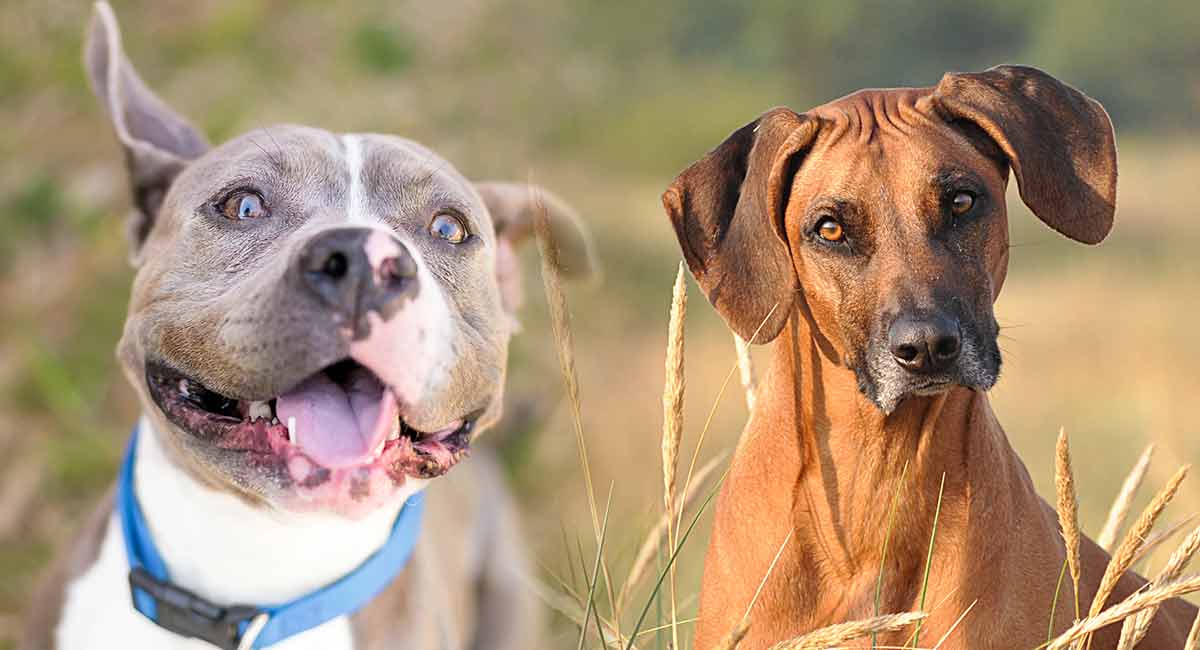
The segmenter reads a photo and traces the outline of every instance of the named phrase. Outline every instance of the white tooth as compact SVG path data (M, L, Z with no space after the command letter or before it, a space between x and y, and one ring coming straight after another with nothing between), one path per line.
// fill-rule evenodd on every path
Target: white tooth
M186 397L190 396L189 383L187 380L181 379L179 381L178 388L181 394Z
M278 417L272 417L271 421L272 425L279 425L280 423Z
M397 440L399 439L401 430L401 425L399 419L397 419L393 426L393 427L387 438L388 441Z
M382 454L384 448L385 442L381 441L377 447L372 451L372 456L378 456Z
M296 418L293 416L289 416L287 423L288 437L289 441L294 443L296 439Z
M269 403L261 401L257 402L251 402L248 409L249 418L252 420L262 419L267 420L271 418L271 411Z

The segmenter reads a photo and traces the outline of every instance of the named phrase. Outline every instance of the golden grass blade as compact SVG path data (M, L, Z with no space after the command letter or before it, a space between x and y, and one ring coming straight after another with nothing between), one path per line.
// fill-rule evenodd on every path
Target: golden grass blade
M1081 574L1080 563L1080 531L1078 523L1078 503L1069 450L1069 443L1065 429L1060 429L1056 447L1055 481L1057 509L1062 534L1065 544L1066 558L1073 585L1074 603L1074 617L1076 621L1080 618L1079 596L1079 587Z
M1200 527L1196 527L1172 554L1166 563L1150 584L1151 588L1159 586L1178 578L1200 548ZM1118 650L1130 650L1145 637L1158 610L1158 605L1147 608L1124 621Z
M563 589L557 590L540 581L533 581L531 588L536 596L549 608L565 617L577 625L584 626L582 605L579 604L581 597ZM606 647L620 649L630 640L620 637L612 622L598 617L598 612L593 612L597 617L610 637L605 637ZM636 645L633 650L637 650Z
M880 564L875 586L873 615L880 615L883 581L892 533L894 529L895 517L906 476L909 463L906 459L894 492L889 510L888 522L881 553ZM872 634L871 647L875 648L877 644L876 634Z
M812 632L798 638L778 643L771 647L771 650L822 650L877 633L896 631L917 623L924 619L926 614L919 612L886 615L829 626Z
M1200 514L1194 513L1162 529L1155 531L1147 537L1144 543L1135 555L1133 562L1135 566L1143 559L1184 528L1200 519Z
M1200 650L1200 613L1198 613L1194 621L1184 646L1184 650Z
M1121 489L1112 506L1102 529L1096 540L1097 544L1106 551L1111 553L1117 537L1127 518L1136 494L1144 479L1155 449L1154 444L1150 444L1146 448L1123 483Z
M794 535L794 530L791 530L781 544L767 570L762 578L743 615L741 623L735 629L742 627L743 624L748 626L751 613L764 588L766 583L780 559L784 551Z
M706 510L728 475L727 470L716 483L694 514L687 528L683 530L676 545L672 548L667 561L667 568L674 564L685 542L689 538L701 516ZM637 638L639 632L664 580L666 576L666 571L659 571L659 577L640 613L631 632L631 638Z
M740 377L745 396L748 411L753 411L756 401L757 379L753 362L750 345L735 333L733 335L740 373Z
M1180 485L1188 473L1189 465L1179 469L1164 488L1143 511L1114 553L1105 571L1088 613L1088 617L1092 618L1100 614L1116 586L1119 579L1132 565L1134 556L1146 538L1161 513L1174 497Z
M562 287L560 274L561 264L558 245L553 236L542 196L530 182L531 201L534 208L534 229L540 256L544 292L547 300L560 368L566 387L585 486L594 535L598 545L601 535L600 518L591 473L589 456L583 430L580 394L568 305ZM616 605L606 558L601 554L601 561L610 608L615 612Z
M920 607L924 610L929 583L940 515L942 504L946 474L943 472L941 479L927 555L922 586L920 594ZM913 642L914 646L919 643L922 622L918 620L914 631Z
M684 484L686 492L691 482L692 476L706 436L728 384L737 368L736 363L726 376L709 411L704 425L699 435L693 452ZM753 344L762 328L780 304L776 303L769 311L750 338L748 343ZM675 525L676 531L680 528L682 521L682 513L679 513Z
M662 465L664 510L669 518L674 518L676 477L683 425L683 407L685 387L684 360L684 342L687 296L684 266L680 261L673 288L669 322L663 395ZM669 569L671 630L673 648L679 648L676 585L676 568L673 563ZM668 525L668 542L671 547L675 546L674 529Z
M668 533L672 520L669 513L664 513L645 538L638 552L617 598L617 611L621 612L633 591L647 574L647 570L651 565L664 538ZM727 456L727 452L722 452L710 460L695 473L694 480L680 501L680 511L686 511L692 505L711 474L717 469Z
M937 650L942 647L942 646L970 612L978 602L977 598L963 611L953 624L943 635L934 646L933 650Z
M1049 644L1045 650L1065 650L1077 641L1092 634L1102 628L1120 621L1138 612L1167 600L1195 592L1200 590L1200 575L1191 575L1136 593L1120 603L1078 622Z
M601 560L606 539L607 528L612 496L612 485L609 491L594 562L590 577L589 591L579 636L577 650L583 650L586 634L586 629L589 618L595 609L594 602L595 591L601 571ZM598 620L598 631L602 643L607 645L603 632ZM597 611L597 619L600 617Z

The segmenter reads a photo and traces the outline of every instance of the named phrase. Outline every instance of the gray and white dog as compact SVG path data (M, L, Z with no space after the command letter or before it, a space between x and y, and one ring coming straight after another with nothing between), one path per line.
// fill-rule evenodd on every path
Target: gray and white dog
M365 608L286 639L277 648L536 648L537 608L524 580L528 562L514 507L495 465L483 454L450 473L476 434L497 420L501 407L507 351L520 295L514 246L531 234L533 215L544 206L566 270L587 274L593 268L590 246L580 223L559 199L521 184L471 182L426 147L397 137L284 126L251 132L212 148L201 134L147 88L122 53L118 24L108 4L97 5L85 47L86 70L125 151L135 204L130 231L137 271L117 358L143 405L131 485L174 584L212 603L280 603L318 589L353 571L384 544L406 499L425 490L424 525L411 560L395 580ZM73 549L61 558L34 603L24 648L211 648L157 626L133 610L123 532L110 494L96 510Z

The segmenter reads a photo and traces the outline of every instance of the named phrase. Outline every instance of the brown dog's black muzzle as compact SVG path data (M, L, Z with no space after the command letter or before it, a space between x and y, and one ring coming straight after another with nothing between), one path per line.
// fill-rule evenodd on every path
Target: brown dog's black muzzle
M373 261L367 250L369 236L380 236L380 230L367 228L339 228L320 232L305 244L297 259L297 272L303 286L329 308L344 317L354 328L355 332L365 331L365 315L373 310L386 320L403 304L416 295L418 289L417 264L403 242L389 236L385 253Z

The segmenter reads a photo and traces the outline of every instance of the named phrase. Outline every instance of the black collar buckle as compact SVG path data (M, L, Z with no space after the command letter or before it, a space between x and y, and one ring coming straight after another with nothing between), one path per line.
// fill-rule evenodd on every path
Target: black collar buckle
M140 566L130 571L129 581L136 600L138 590L144 592L152 597L156 603L157 615L154 622L159 626L184 637L201 639L223 650L239 650L243 641L239 626L265 613L253 606L218 606L184 589L157 579Z

